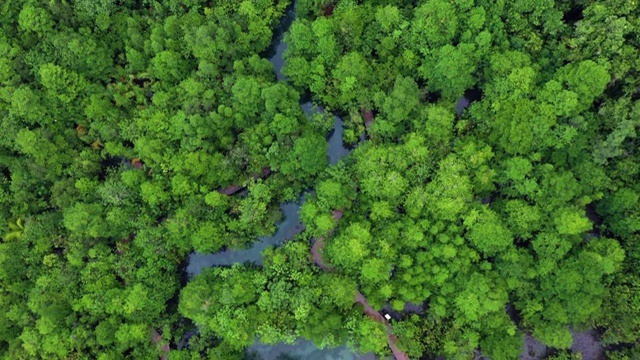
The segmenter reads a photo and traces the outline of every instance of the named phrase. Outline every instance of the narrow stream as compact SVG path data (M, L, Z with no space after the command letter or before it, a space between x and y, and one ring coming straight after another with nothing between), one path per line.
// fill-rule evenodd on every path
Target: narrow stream
M279 25L274 31L271 45L267 49L264 56L269 58L269 61L273 64L275 71L277 80L281 81L285 80L285 76L282 74L282 70L284 63L283 55L288 45L284 41L284 35L288 30L295 19L295 12L297 5L297 1L294 0L293 3L286 8L285 13L281 19Z
M272 236L259 238L250 249L234 250L228 250L216 253L204 254L195 252L190 255L187 270L189 277L199 274L203 269L215 266L230 266L236 263L252 262L258 265L262 265L262 251L271 246L277 246L290 239L305 229L299 218L299 210L304 200L304 194L295 202L282 203L280 207L284 215L283 221L278 224L276 233ZM297 343L292 345L281 343L269 345L257 341L247 349L248 353L257 354L261 360L275 360L283 355L287 355L295 359L316 360L377 360L375 354L358 354L349 349L346 345L331 349L319 349L312 342L300 338ZM288 7L278 27L274 33L272 45L266 50L266 55L274 66L276 76L278 81L286 81L286 77L281 73L284 63L283 54L287 47L284 41L284 34L289 28L295 17L296 1ZM328 138L328 158L330 164L334 164L351 152L343 145L343 120L335 115L334 127ZM314 107L311 101L307 101L300 104L307 117L311 117L314 113L323 112L322 107Z
M257 342L248 349L248 353L257 353L261 360L278 360L284 353L293 359L306 360L377 360L377 357L373 354L360 355L353 352L345 345L336 348L328 349L319 349L311 342L300 338L297 343L293 345L281 343L273 345L268 345Z
M334 126L327 141L328 143L328 150L329 164L332 165L337 163L341 159L350 154L351 150L345 147L343 142L344 122L340 117L334 115ZM310 117L317 113L324 113L324 109L318 106L314 106L310 100L301 104L301 106L307 116Z
M230 266L236 263L252 262L262 266L262 251L271 246L276 246L291 239L305 229L299 218L299 210L304 200L304 194L295 202L282 203L280 207L284 215L283 221L278 224L276 233L272 236L259 238L250 249L224 251L210 254L194 253L190 254L187 270L189 277L199 274L203 269L215 266ZM320 349L307 340L299 339L297 343L292 345L281 343L269 345L257 341L247 349L248 353L258 354L261 360L276 360L284 354L294 359L315 360L377 360L374 354L357 354L345 346L331 349ZM287 47L283 36L295 19L296 1L287 9L274 33L272 44L262 56L268 57L273 66L278 81L286 81L286 77L281 73L284 63L283 54ZM343 145L343 120L335 115L333 129L328 138L328 158L330 164L334 164L352 152ZM571 350L582 353L585 360L597 360L601 354L597 341L591 332L574 333L574 345ZM531 336L527 334L520 359L525 360L539 360L547 353L547 348ZM471 88L455 105L455 113L459 118L473 101L481 100L482 92ZM308 118L316 113L325 111L320 107L314 106L310 100L300 104Z
M190 255L187 270L189 276L198 275L203 269L215 266L230 266L236 263L252 262L262 266L262 259L261 252L270 246L277 245L292 238L303 230L304 228L299 219L298 212L303 200L302 197L296 202L282 203L280 207L285 217L283 221L278 224L276 233L272 236L259 238L250 249L234 250L228 250L220 252L208 254L204 254L195 252Z
M230 266L236 263L252 262L258 265L262 265L261 252L268 247L282 244L304 230L299 218L298 212L303 202L303 195L296 202L284 203L280 205L285 218L277 227L277 232L273 236L259 238L250 249L230 250L208 254L194 252L189 257L189 263L187 270L189 276L198 275L203 269L214 266ZM278 81L287 81L281 71L284 64L283 54L287 47L284 41L284 34L289 28L295 18L295 8L297 3L295 1L286 11L281 20L280 24L274 33L272 45L267 49L266 54L274 67ZM334 164L351 152L343 145L343 120L335 115L334 126L328 139L328 152L329 164ZM311 117L315 113L321 113L325 111L320 107L314 106L311 101L306 101L300 105L307 117Z
M466 109L474 102L480 100L482 97L482 91L478 89L470 89L465 91L464 95L458 101L455 106L455 110L456 116L460 117L464 111Z

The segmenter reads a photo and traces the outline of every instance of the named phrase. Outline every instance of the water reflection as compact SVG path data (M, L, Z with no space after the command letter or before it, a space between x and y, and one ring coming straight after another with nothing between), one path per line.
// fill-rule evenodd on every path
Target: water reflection
M478 89L470 89L464 92L464 96L459 99L455 106L455 111L457 116L461 116L465 109L469 107L474 101L479 101L482 97L482 91Z
M273 236L260 238L255 242L251 248L239 250L228 250L216 253L208 254L204 254L195 252L190 255L187 271L190 276L198 274L205 268L216 266L230 266L236 263L252 262L258 265L262 265L262 259L261 254L267 247L278 245L293 238L297 234L304 230L303 226L300 221L298 211L303 202L302 196L297 202L284 203L280 206L285 218L277 227L277 231ZM341 159L349 154L350 150L344 147L343 140L343 121L339 117L335 116L333 129L328 140L328 156L330 164L335 164ZM322 112L321 108L313 106L311 102L307 102L300 105L307 115L311 117L314 112Z
M462 115L463 111L470 105L470 100L464 96L458 100L458 101L455 106L455 111L457 116L458 116Z
M299 210L303 202L303 196L296 202L283 203L280 206L285 218L277 227L277 231L273 236L259 238L250 249L236 250L229 250L212 254L192 253L189 257L189 262L187 270L189 276L198 275L203 269L215 266L230 266L236 263L252 262L258 265L262 265L262 251L268 247L278 245L292 238L305 229L299 218ZM340 347L331 349L320 349L307 340L299 339L297 343L293 345L281 343L273 345L267 345L257 341L248 349L248 353L257 353L258 359L267 360L275 360L284 355L292 359L317 360L374 360L378 358L373 354L367 354L363 355L355 353L344 345ZM286 78L282 73L284 63L283 54L287 47L283 40L284 34L289 28L295 17L296 1L288 7L278 27L274 32L273 42L264 55L273 64L278 82ZM328 139L328 156L330 164L335 164L342 158L350 153L349 149L345 148L343 142L343 120L335 115L334 122L334 127ZM314 112L323 112L322 108L313 106L310 100L300 105L308 117L312 116ZM188 337L184 342L188 343Z
M604 349L599 341L595 330L591 330L579 332L571 329L573 339L573 343L571 347L571 352L581 354L581 360L600 360L605 358L605 353Z
M283 355L287 355L286 359L315 360L375 360L378 358L373 354L356 354L344 345L333 349L319 349L312 343L306 340L301 339L294 345L283 344L267 345L257 342L248 349L248 353L254 353L258 354L257 358L263 360L278 360Z
M341 159L350 154L351 150L345 147L343 142L344 124L343 120L339 117L334 115L334 125L328 139L328 150L329 164L332 165L337 163ZM322 107L313 106L312 102L308 101L301 104L301 106L307 116L310 117L315 113L323 113L324 111Z
M295 0L291 5L287 7L278 27L274 30L273 35L272 43L266 51L265 57L267 57L273 65L275 70L277 80L281 81L285 79L285 77L282 73L282 69L284 64L283 54L287 47L287 45L284 41L284 35L291 25L295 18L295 12L296 4Z
M343 126L343 120L337 116L335 116L334 123L334 128L330 138L328 142L329 144L329 164L336 164L339 160L348 155L352 151L344 147L343 138L344 127Z

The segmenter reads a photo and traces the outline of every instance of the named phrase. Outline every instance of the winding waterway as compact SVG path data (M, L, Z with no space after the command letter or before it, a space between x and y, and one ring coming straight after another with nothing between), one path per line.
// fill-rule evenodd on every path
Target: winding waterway
M299 210L304 200L304 194L295 202L282 203L280 207L284 216L283 221L278 224L276 233L272 236L259 238L249 249L229 250L208 254L194 252L189 257L187 272L190 277L198 274L204 269L214 266L230 266L236 263L251 262L262 266L262 253L268 246L277 246L291 239L305 229L299 218ZM320 349L311 342L300 338L295 344L280 343L272 345L264 344L258 341L247 349L247 353L257 353L262 360L275 360L284 355L288 355L292 358L310 360L377 360L375 354L359 354L354 352L345 345L330 349ZM284 41L284 34L289 28L295 17L295 2L286 11L274 35L272 44L266 53L274 67L276 76L278 81L287 81L282 72L284 63L283 54L287 46ZM334 164L351 152L343 145L343 120L339 117L334 115L334 126L328 138L328 155L329 164ZM313 105L311 101L307 101L300 104L305 113L309 117L318 112L322 113L324 109Z
M278 224L276 233L272 236L259 238L249 249L229 250L208 254L204 254L195 252L190 255L187 270L189 276L198 275L203 269L215 266L230 266L236 263L252 262L258 265L262 264L261 252L268 247L282 244L305 229L299 219L298 212L305 196L301 196L296 202L284 203L280 205L284 218L282 222ZM289 6L274 34L272 45L267 49L266 54L273 65L278 81L287 81L282 72L284 64L283 54L287 47L284 41L284 34L289 28L295 18L296 1L292 6ZM334 164L349 154L350 150L343 145L343 121L339 116L334 116L334 126L328 139L328 155L329 164ZM316 106L310 101L304 101L300 105L307 117L311 117L315 113L324 113L322 107Z
M278 224L276 233L272 236L259 238L250 249L234 250L228 250L210 254L194 253L190 255L187 271L190 276L199 274L203 269L215 266L230 266L236 263L252 262L258 265L262 265L262 259L261 254L267 247L277 245L292 238L305 229L299 219L298 211L302 203L302 197L297 202L293 202L281 204L280 207L285 217L283 221Z
M305 229L299 218L299 210L304 200L304 194L295 202L282 203L280 206L285 218L278 224L276 233L272 236L259 238L251 248L239 250L228 250L212 254L192 253L189 257L187 272L190 277L199 274L203 269L215 266L230 266L236 263L251 262L262 266L262 253L267 247L279 245L292 239ZM283 343L268 345L257 341L247 349L248 353L257 353L262 360L276 360L284 354L296 359L315 360L377 360L374 354L357 354L344 345L334 349L320 349L307 340L300 339L294 344ZM272 44L265 54L273 65L277 81L286 81L286 77L282 72L284 64L283 54L287 47L283 36L295 19L296 1L288 8L274 34ZM335 164L351 152L343 143L343 120L335 115L333 129L328 138L328 155L329 164ZM573 351L582 353L584 360L599 360L603 352L592 332L573 333L574 337ZM526 335L520 360L540 360L547 354L547 348L530 335ZM455 105L455 114L459 117L470 104L482 97L482 93L476 89L467 91ZM311 101L306 101L299 104L309 118L316 112L323 112L322 108L313 105ZM371 313L380 316L375 310L371 309ZM361 302L367 303L363 296Z

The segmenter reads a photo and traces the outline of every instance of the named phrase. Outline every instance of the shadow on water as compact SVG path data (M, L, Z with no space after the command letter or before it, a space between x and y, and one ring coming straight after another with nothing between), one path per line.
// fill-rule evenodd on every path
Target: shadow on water
M563 21L568 24L573 24L583 19L584 15L583 14L584 7L580 5L575 5L575 6L568 10L563 16Z
M275 69L276 76L278 81L282 81L286 77L282 74L282 70L284 63L283 54L287 47L287 45L284 41L284 35L291 25L295 18L295 9L297 4L294 0L285 10L285 12L279 23L278 27L274 30L272 42L271 44L262 55L262 57L268 58L273 65Z
M520 360L538 360L542 359L547 356L549 349L548 347L529 334L525 334L523 347L520 356Z
M344 157L350 154L351 150L345 147L343 142L344 122L339 116L334 115L334 124L333 129L327 136L329 164L331 165L335 164ZM321 107L314 107L311 101L308 101L301 104L301 106L307 117L311 117L315 113L323 113L324 109Z
M525 331L524 340L519 358L521 360L541 360L551 355L555 354L558 350L547 346L536 338L530 333L521 327L522 315L513 304L508 304L505 309L510 318L520 331ZM580 353L583 360L604 360L604 349L599 340L597 330L578 331L569 326L569 330L573 339L572 345L570 349L572 353Z
M581 360L606 360L605 350L602 346L599 339L596 330L578 331L569 327L573 341L569 351L575 354L580 354ZM558 353L558 349L549 348L529 334L525 335L525 346L519 360L540 360Z
M587 233L584 238L587 242L593 239L598 238L602 235L600 230L602 225L604 221L603 217L597 213L596 208L596 203L591 203L585 206L585 214L592 224L592 230Z
M570 350L575 353L580 353L582 360L605 360L605 352L598 338L597 332L595 330L581 331L579 332L571 329L573 339L573 343Z
M345 147L343 141L344 123L342 119L338 116L334 116L334 127L328 141L329 146L328 150L329 160L329 164L333 165L337 163L341 159L346 156L350 154L351 150Z
M605 360L605 350L602 346L595 330L581 331L576 331L573 329L569 329L574 340L570 349L572 353L576 353L581 355L582 360ZM530 334L525 334L523 347L520 356L520 360L540 360L558 351L548 347Z
M477 89L470 89L464 92L464 96L459 99L455 106L455 110L457 117L461 116L465 109L469 107L472 103L481 99L483 94L481 90Z

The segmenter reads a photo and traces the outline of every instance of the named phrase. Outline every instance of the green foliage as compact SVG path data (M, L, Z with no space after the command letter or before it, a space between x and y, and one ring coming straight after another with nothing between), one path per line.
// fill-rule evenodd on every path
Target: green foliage
M300 0L295 7L296 17L289 29L276 29L291 1L102 0L52 1L13 0L0 3L0 221L6 224L0 251L0 358L148 359L158 357L168 344L171 358L241 359L244 348L258 339L268 345L307 337L320 347L348 344L358 351L389 355L386 327L353 304L358 290L376 311L387 303L400 312L406 302L425 303L424 317L404 315L391 323L398 346L412 358L442 354L451 359L470 359L479 352L493 359L517 359L524 330L557 350L555 358L572 358L570 326L595 326L602 330L604 344L638 344L640 309L638 294L640 168L637 147L640 7L633 1L496 1L447 0L371 2ZM207 270L181 285L188 253L239 249L276 231L280 203L295 199L305 190L311 190L298 214L306 229L294 240L263 252L263 265L241 264ZM366 141L336 165L328 166L326 138L336 115L343 117L345 138L352 145L361 134ZM277 82L268 56L274 32L285 30L284 81ZM308 119L299 105L304 92L326 110ZM320 252L330 272L322 271L308 251L313 237L325 246ZM185 348L177 349L192 321L200 329ZM637 347L610 353L620 359L637 357ZM520 321L516 325L503 310L512 303ZM473 102L460 114L455 103Z
M622 264L622 269L615 274L610 288L605 296L603 304L603 309L599 317L597 318L596 323L606 329L603 335L603 344L637 343L638 339L638 329L640 329L640 322L637 315L640 314L640 297L637 290L640 283L640 278L635 270L640 259L639 243L635 237L634 241L630 241L625 244L624 249L626 256L625 260ZM606 246L605 242L599 246ZM629 354L633 354L633 351L628 351ZM621 248L616 250L621 253Z
M468 238L475 247L487 256L492 256L499 252L504 251L513 241L513 235L500 221L499 217L494 213L489 210L485 210L481 213L473 212L469 221L465 220L465 224L468 228Z
M9 230L3 237L4 241L19 240L21 239L24 231L24 224L22 219L20 218L15 219L17 220L10 221L8 224Z

